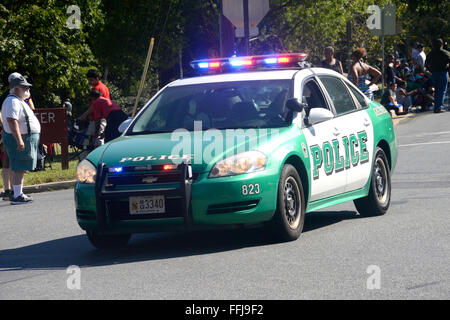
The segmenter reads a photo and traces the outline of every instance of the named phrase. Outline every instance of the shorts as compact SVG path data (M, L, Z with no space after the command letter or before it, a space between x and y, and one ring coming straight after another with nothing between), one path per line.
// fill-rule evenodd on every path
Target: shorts
M36 169L37 159L37 152L40 134L36 133L28 134L22 134L22 137L25 147L24 151L18 151L16 141L13 135L5 132L3 134L3 139L4 145L9 156L10 163L10 167L11 171L30 171Z

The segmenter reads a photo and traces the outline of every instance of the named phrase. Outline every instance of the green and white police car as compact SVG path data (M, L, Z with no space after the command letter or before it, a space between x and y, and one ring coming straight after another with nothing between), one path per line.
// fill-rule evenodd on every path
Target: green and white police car
M306 213L352 200L361 215L374 216L383 214L389 209L391 193L391 176L397 161L397 143L391 116L382 105L370 101L346 78L328 69L310 68L305 63L306 54L284 54L196 61L191 64L200 76L174 81L158 92L140 111L135 118L122 124L122 136L94 150L77 166L77 182L75 190L76 216L79 226L85 231L92 244L98 248L112 247L126 244L133 233L199 229L214 226L259 224L282 241L296 240L301 234Z

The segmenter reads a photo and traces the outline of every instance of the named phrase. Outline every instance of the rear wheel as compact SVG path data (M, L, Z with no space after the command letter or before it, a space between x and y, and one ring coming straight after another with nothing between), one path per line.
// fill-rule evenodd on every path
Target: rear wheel
M286 164L282 170L278 186L277 208L274 216L269 225L273 235L279 240L284 241L289 241L296 240L300 235L303 228L305 212L305 205L304 194L301 180L295 168L291 164Z
M389 164L388 163L387 158L382 148L376 147L372 171L372 175L369 192L366 197L354 200L355 207L360 214L364 216L375 216L384 215L389 208L391 196L391 184Z
M122 247L126 245L131 238L131 234L108 235L101 235L94 231L87 231L86 233L89 240L93 246L99 249L112 249Z

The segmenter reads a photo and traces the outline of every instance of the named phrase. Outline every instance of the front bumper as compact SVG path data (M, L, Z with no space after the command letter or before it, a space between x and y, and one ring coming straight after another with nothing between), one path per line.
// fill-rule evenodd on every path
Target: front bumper
M279 173L275 171L266 170L245 175L209 179L206 172L193 178L189 176L189 163L180 164L179 179L177 183L156 184L142 188L128 188L121 190L109 191L105 184L108 168L104 165L98 165L96 185L77 184L75 191L75 196L77 212L77 220L81 228L85 230L95 230L105 233L129 233L200 229L219 225L252 224L270 220L274 213L276 206ZM157 214L137 216L128 215L128 196L164 195L166 199L168 212L164 214ZM242 194L243 186L254 186L253 193L248 190L246 195Z

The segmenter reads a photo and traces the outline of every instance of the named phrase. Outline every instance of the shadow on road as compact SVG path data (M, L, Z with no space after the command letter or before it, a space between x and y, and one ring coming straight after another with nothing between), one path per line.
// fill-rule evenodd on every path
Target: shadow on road
M71 265L76 265L81 267L98 266L144 261L166 259L228 251L257 246L284 245L275 242L268 237L263 228L242 228L233 230L216 230L168 233L140 234L134 235L128 246L120 249L104 251L96 250L89 242L84 234L80 235L57 239L28 246L0 251L0 271L35 269L64 269ZM353 211L336 211L332 212L318 212L306 215L303 232L306 233L347 220L361 218Z

